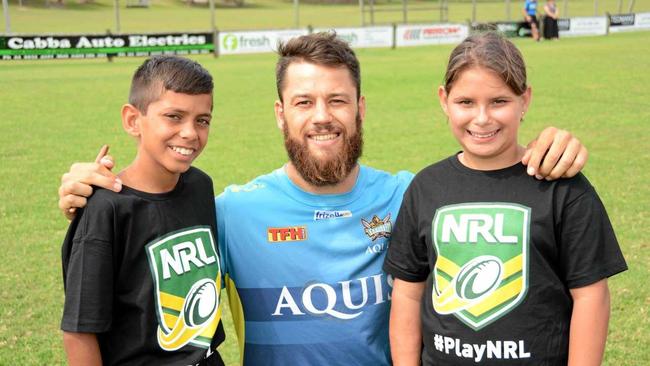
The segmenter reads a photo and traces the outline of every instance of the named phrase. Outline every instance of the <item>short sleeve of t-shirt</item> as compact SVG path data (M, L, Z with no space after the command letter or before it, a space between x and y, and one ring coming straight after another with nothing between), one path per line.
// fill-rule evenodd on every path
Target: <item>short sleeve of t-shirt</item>
M582 194L564 206L557 232L560 234L560 256L561 268L564 273L564 281L569 288L576 288L588 285L626 270L627 267L605 208L593 188L589 186ZM586 185L590 184L584 179Z
M421 230L418 218L417 204L418 189L415 181L413 181L405 193L395 225L391 237L391 242L385 260L383 269L394 277L405 281L414 282L424 281L428 277L429 271L426 241L425 236L421 235Z
M216 219L217 223L217 241L218 249L220 254L221 262L221 272L224 277L228 271L228 254L226 242L226 221L225 223L226 212L224 192L220 195L215 198ZM225 285L225 281L222 281L222 287L226 286Z
M100 333L110 329L112 319L113 287L113 250L114 210L112 205L103 196L102 190L98 190L88 203L87 207L75 218L75 222L71 224L62 248L65 294L64 310L61 325L62 330L71 332Z

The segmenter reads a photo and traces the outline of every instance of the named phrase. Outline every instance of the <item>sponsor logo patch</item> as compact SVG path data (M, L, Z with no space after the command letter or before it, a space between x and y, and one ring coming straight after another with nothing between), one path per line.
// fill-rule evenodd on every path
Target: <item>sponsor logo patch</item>
M303 241L307 239L307 231L306 226L296 226L292 227L272 228L267 228L267 240L270 242L286 242Z
M341 218L347 218L352 217L352 212L348 210L340 211L332 211L316 210L314 213L314 221L334 219Z
M377 215L374 215L372 219L368 221L362 218L361 222L363 226L365 234L373 241L377 240L377 239L382 237L386 238L390 238L392 230L392 224L390 220L391 214L389 213L384 219L380 219Z
M291 287L283 286L279 294L275 309L270 316L277 317L297 317L293 319L315 316L319 317L326 315L343 320L353 319L364 313L370 307L381 304L391 300L391 291L393 284L393 278L383 273L334 283L310 282L301 287ZM265 301L259 305L268 306Z
M159 345L165 351L174 351L188 344L203 348L209 348L211 339L220 320L219 293L221 282L219 260L210 227L193 227L168 234L153 241L146 246L146 250L155 286L155 294L158 324L157 336Z
M530 208L514 204L504 203L472 203L446 206L437 210L432 223L432 236L437 257L433 273L434 277L432 296L434 310L441 315L452 314L473 329L478 330L505 315L513 309L524 299L528 284L528 263L530 220Z

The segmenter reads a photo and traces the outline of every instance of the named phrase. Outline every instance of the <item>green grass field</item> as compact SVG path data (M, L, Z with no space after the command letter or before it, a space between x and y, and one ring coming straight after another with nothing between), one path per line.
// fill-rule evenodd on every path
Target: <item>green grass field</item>
M111 63L101 60L0 62L0 106L4 117L0 120L0 232L1 243L0 292L0 365L55 365L64 363L59 323L63 299L60 263L60 245L68 223L58 212L56 190L61 176L73 161L92 160L101 144L108 143L121 168L134 157L134 144L120 127L119 108L126 99L131 72L142 62L142 58L120 58ZM590 161L585 171L605 203L631 270L610 280L612 312L606 358L606 365L649 365L650 291L645 281L650 277L649 260L650 154L648 150L650 111L647 104L650 97L650 31L601 37L564 39L558 42L533 43L529 40L515 40L527 59L534 100L522 129L521 140L525 143L549 123L573 131L590 149ZM434 88L440 83L450 46L393 49L358 50L362 64L363 90L368 102L363 163L391 171L406 169L415 171L458 150L434 98ZM214 74L216 83L214 119L210 143L196 164L213 176L216 192L231 183L241 183L280 166L285 160L281 136L272 114L275 95L274 54L213 58L209 55L196 58ZM236 364L238 358L230 318L225 314L229 341L220 349L230 365Z
M109 29L116 33L113 0L91 0L89 4L79 4L81 0L65 0L65 7L46 7L46 0L23 0L25 7L18 7L18 0L10 0L11 29L13 33L104 33ZM190 6L179 0L152 0L150 9L126 8L126 1L120 1L120 32L206 31L210 29L210 14L207 6ZM294 27L294 12L292 0L246 0L244 8L236 8L220 0L215 0L218 6L216 10L216 23L220 30L278 29ZM362 21L357 0L348 5L303 3L300 7L300 27L311 25L315 27L360 26ZM505 0L478 0L476 15L477 21L494 21L507 19ZM397 11L376 12L375 24L388 24L402 21L401 0L376 0L377 9L393 9ZM472 18L471 0L449 0L448 20L454 22L464 22ZM556 0L561 12L573 16L593 16L594 10L594 0L570 0L565 13L563 0ZM409 23L436 22L440 20L439 10L410 11L408 18ZM596 13L603 16L606 12L618 14L619 0L599 0ZM511 20L522 19L521 10L524 0L512 0L511 5ZM409 4L413 9L438 6L438 0L410 0ZM635 0L633 10L637 12L650 12L650 0ZM0 32L5 31L5 20L3 16L0 20ZM621 0L625 13L631 0ZM370 15L366 15L366 22L370 23ZM540 0L540 10L544 1Z

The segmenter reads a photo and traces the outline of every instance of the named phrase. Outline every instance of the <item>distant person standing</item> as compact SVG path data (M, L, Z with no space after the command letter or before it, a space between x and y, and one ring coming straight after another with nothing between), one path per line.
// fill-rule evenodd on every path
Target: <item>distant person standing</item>
M539 24L536 16L537 12L537 0L526 0L524 8L522 9L526 21L529 25L531 29L533 39L538 42L540 38L539 33Z
M544 7L544 14L545 12L544 20L543 35L545 39L551 40L555 40L559 39L558 23L559 11L555 0L547 0L547 1Z

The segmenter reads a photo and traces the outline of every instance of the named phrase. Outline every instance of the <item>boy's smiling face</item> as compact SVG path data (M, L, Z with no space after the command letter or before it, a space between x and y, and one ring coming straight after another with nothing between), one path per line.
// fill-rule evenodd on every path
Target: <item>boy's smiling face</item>
M201 153L207 142L211 118L212 102L212 94L191 95L165 90L156 101L150 103L145 113L140 113L137 119L139 143L136 161L140 169L144 169L153 179L177 178L180 174L188 170L195 158Z

